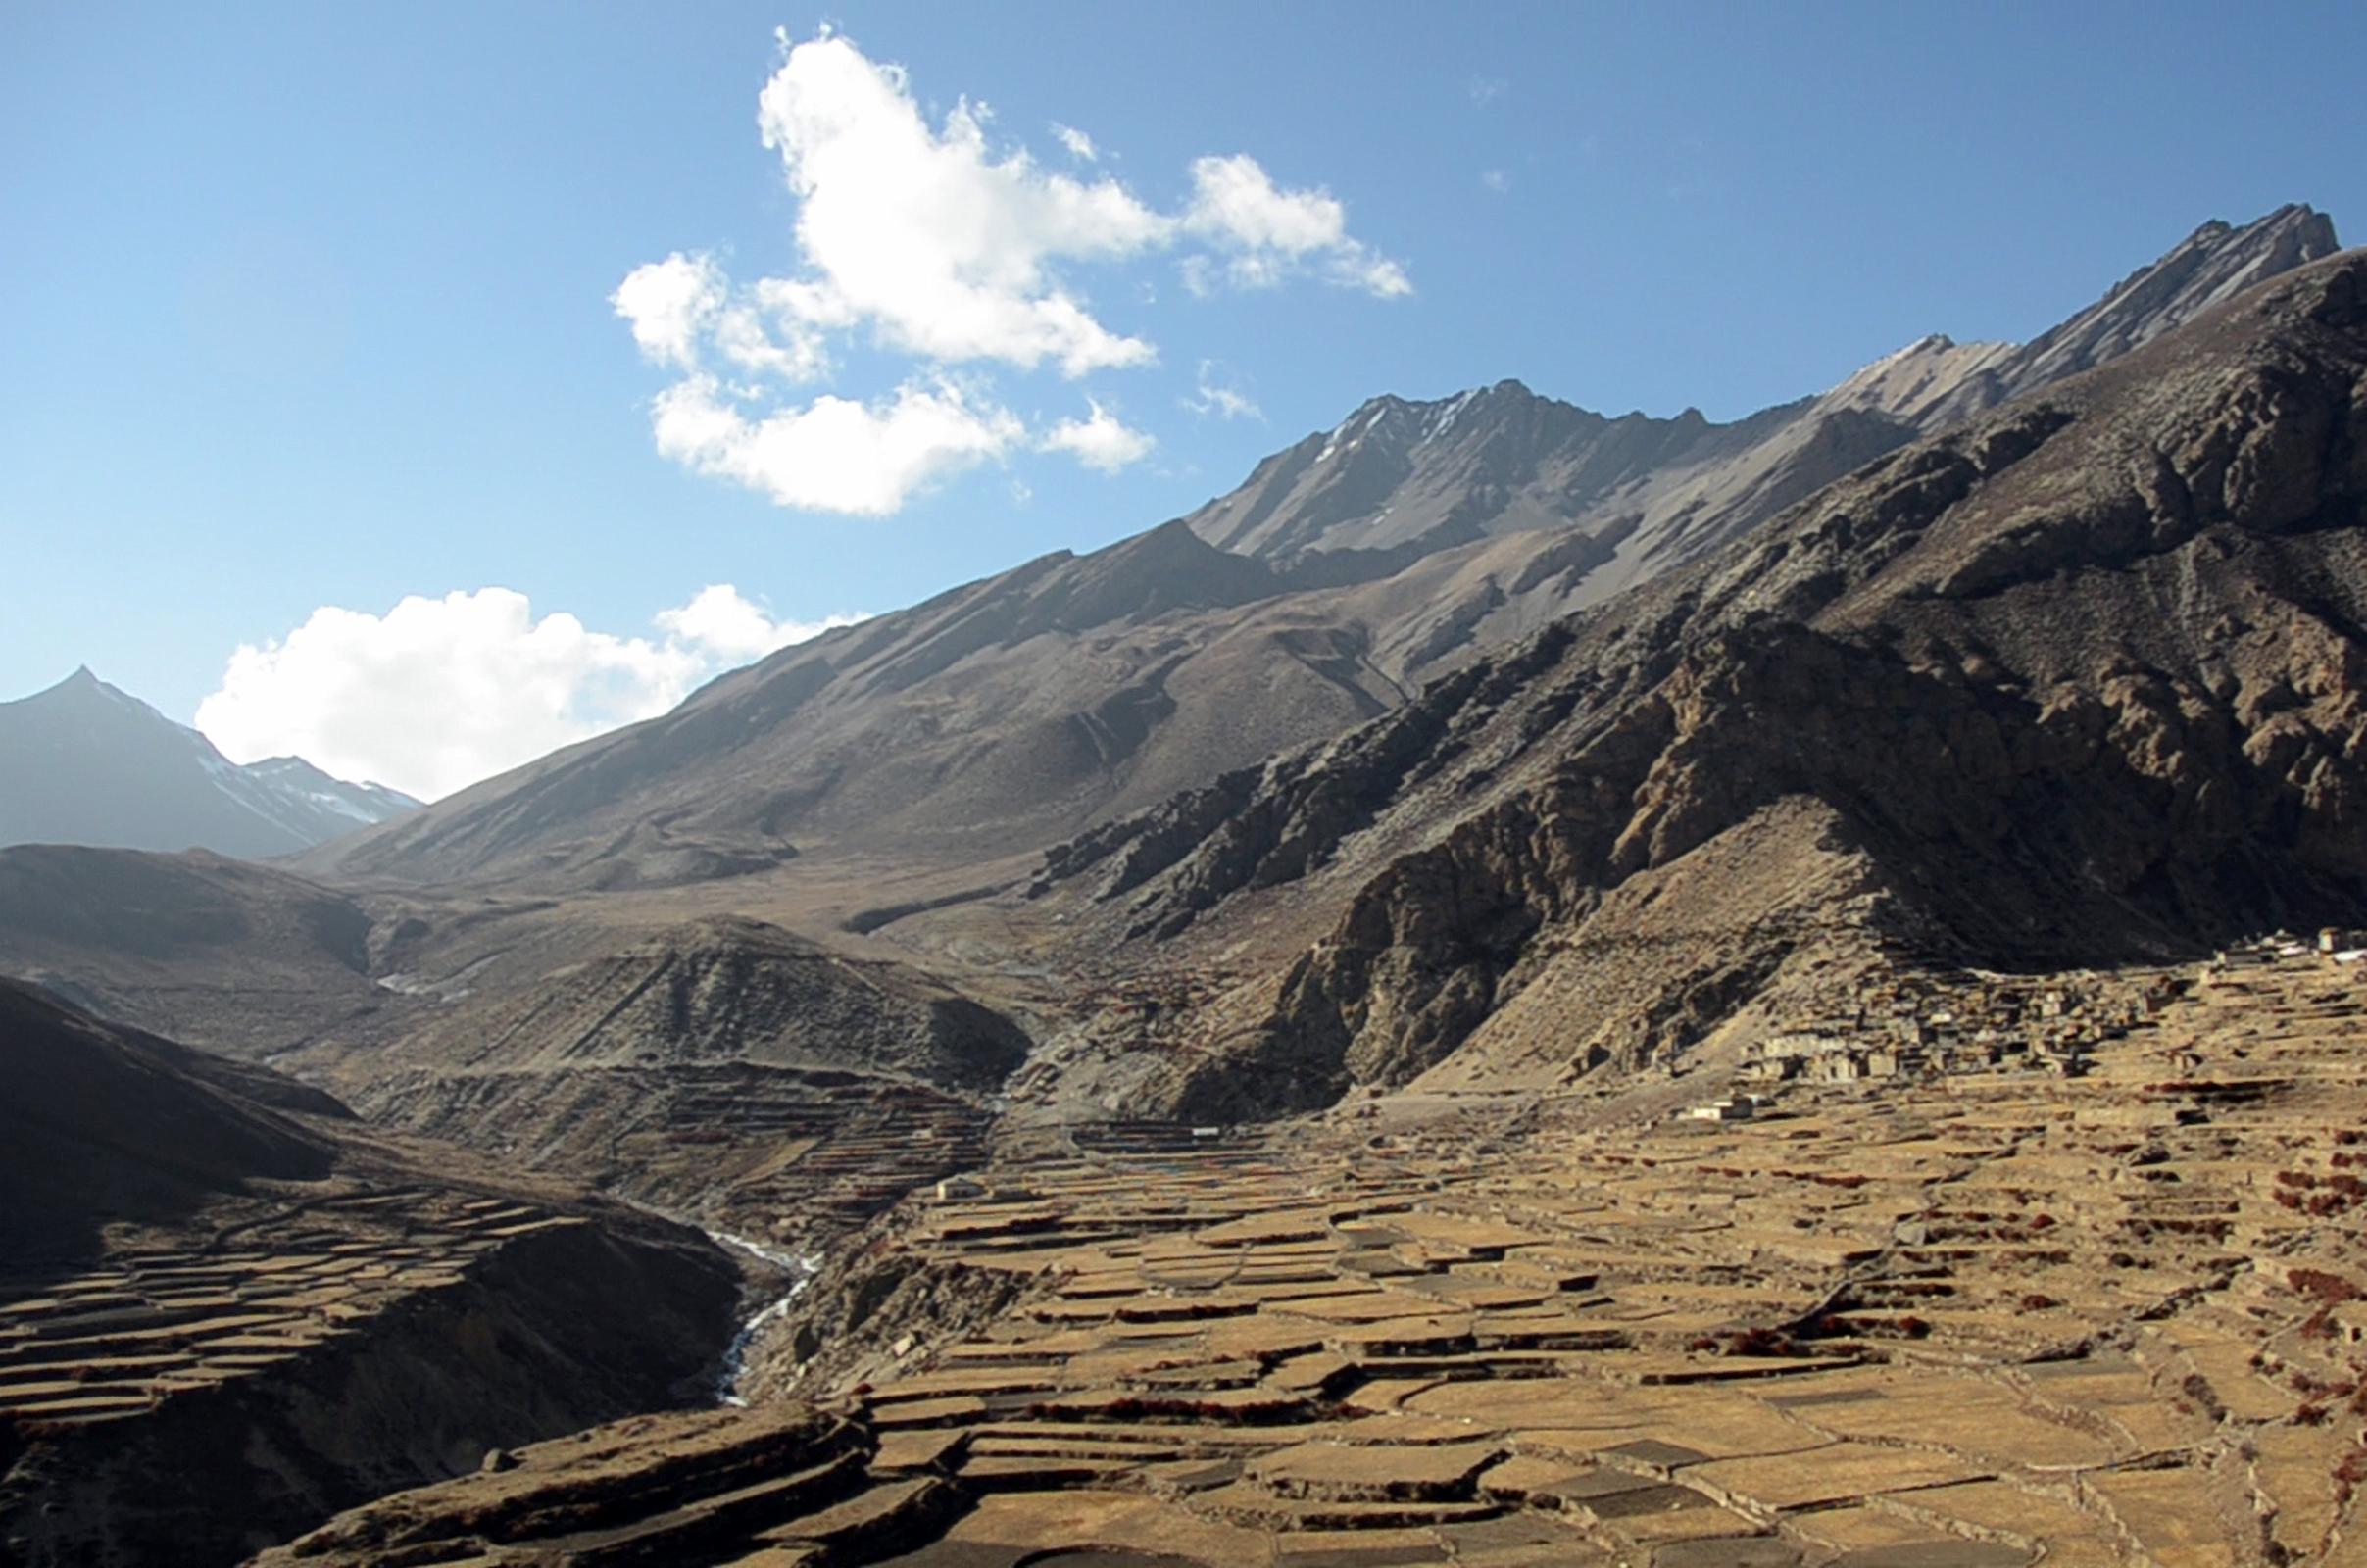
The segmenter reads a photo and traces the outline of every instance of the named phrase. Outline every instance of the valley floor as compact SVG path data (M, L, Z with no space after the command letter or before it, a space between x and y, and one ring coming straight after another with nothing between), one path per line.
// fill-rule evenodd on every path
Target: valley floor
M1262 1134L1146 1125L1097 1128L1007 1150L982 1171L904 1205L860 1240L774 1343L773 1401L749 1411L652 1417L522 1450L496 1473L381 1500L263 1560L270 1563L890 1563L925 1567L1620 1563L1684 1568L1805 1565L2222 1564L2367 1561L2357 1486L2367 1479L2367 976L2298 951L2258 965L2121 978L2167 1001L2085 1052L2084 1076L2015 1067L1866 1082L1783 1081L1747 1120L1693 1118L1683 1098L1441 1097L1369 1102Z

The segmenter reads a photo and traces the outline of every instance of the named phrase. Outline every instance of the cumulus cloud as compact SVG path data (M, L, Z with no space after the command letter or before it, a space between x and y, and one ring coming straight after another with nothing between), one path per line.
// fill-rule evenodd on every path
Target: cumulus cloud
M830 369L825 329L852 319L842 306L811 285L766 278L751 289L735 292L712 256L675 253L662 262L647 264L629 272L610 298L615 314L626 320L638 346L650 361L688 371L700 368L705 345L742 372L772 375L795 381L814 380Z
M1500 169L1483 170L1479 176L1479 181L1483 188L1494 194L1504 194L1508 192L1511 187L1511 179L1507 172Z
M790 44L759 96L758 125L795 202L796 275L735 283L712 255L677 252L632 270L610 297L646 358L680 374L651 410L659 451L696 470L747 485L785 507L882 516L941 476L1022 450L1063 451L1111 471L1139 458L1151 441L1101 411L1032 434L994 400L985 367L1075 377L1152 365L1158 352L1147 336L1108 324L1074 280L1079 270L1178 251L1195 293L1307 278L1390 298L1412 291L1401 266L1349 233L1345 206L1325 189L1284 187L1248 154L1202 158L1189 168L1190 199L1173 212L1154 207L1113 177L1045 169L1025 148L990 142L988 110L962 99L933 123L914 98L903 68L873 61L842 35ZM865 403L828 393L800 402L780 388L832 378L834 346L853 335L917 362L894 396ZM1080 165L1103 156L1089 134L1055 122L1052 133Z
M901 68L873 63L845 38L832 35L793 47L760 96L758 122L765 145L776 151L799 210L794 232L819 297L872 325L891 344L939 361L998 360L1027 368L1050 360L1066 375L1150 361L1150 344L1106 329L1058 276L1054 263L1121 258L1162 241L1169 223L1111 178L1086 182L1039 168L1023 149L999 156L987 144L982 111L962 100L933 130L914 102Z
M688 368L696 364L698 339L720 313L726 294L725 280L711 259L675 252L662 262L646 264L629 272L610 299L616 315L627 320L635 340L645 355L656 362Z
M706 586L684 605L660 612L653 621L673 642L729 663L749 662L841 625L854 624L864 616L835 613L818 622L775 621L763 608L743 597L731 583Z
M1156 445L1152 436L1127 426L1100 404L1089 399L1089 416L1084 419L1069 418L1055 425L1039 439L1041 450L1069 453L1085 466L1107 473L1114 473L1147 456Z
M405 598L383 615L324 606L282 638L234 650L218 688L198 708L195 724L228 757L241 761L293 753L341 777L374 780L430 800L606 730L664 712L719 671L862 616L835 614L819 622L777 621L728 584L720 583L655 616L656 636L623 636L593 630L566 612L536 617L526 596L501 587Z
M1184 227L1229 253L1224 269L1232 281L1242 287L1268 287L1310 269L1332 281L1387 298L1410 294L1411 284L1400 266L1347 234L1345 206L1323 189L1282 189L1254 158L1237 155L1197 159L1191 167L1194 195L1182 220ZM1208 274L1205 268L1185 274L1198 290L1206 292Z
M868 404L829 395L751 418L715 378L696 373L660 394L653 412L657 450L698 471L737 481L787 508L873 516L892 514L915 492L960 469L1000 458L1025 435L1022 423L1005 409L970 399L949 381L931 387L909 382L891 398Z
M1205 359L1199 362L1195 393L1192 397L1181 400L1182 406L1190 412L1203 417L1212 416L1229 421L1236 418L1263 419L1262 410L1247 394L1219 379L1215 362Z

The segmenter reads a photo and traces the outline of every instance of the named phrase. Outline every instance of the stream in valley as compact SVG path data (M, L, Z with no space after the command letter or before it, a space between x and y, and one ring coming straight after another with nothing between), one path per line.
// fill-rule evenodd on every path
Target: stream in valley
M747 1401L739 1391L748 1352L770 1323L783 1316L817 1272L821 1263L820 1256L803 1256L743 1237L711 1230L705 1233L720 1246L752 1256L786 1276L786 1290L744 1321L725 1350L714 1385L717 1402L731 1406L744 1406Z

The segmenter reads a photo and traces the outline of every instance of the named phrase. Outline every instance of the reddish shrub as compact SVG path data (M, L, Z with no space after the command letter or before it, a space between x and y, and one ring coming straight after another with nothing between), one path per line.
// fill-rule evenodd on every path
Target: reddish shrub
M2306 1267L2297 1267L2288 1270L2288 1284L2296 1292L2329 1305L2361 1298L2362 1291L2347 1278L2323 1270Z
M2347 1507L2360 1483L2367 1480L2367 1447L2353 1449L2334 1471L2335 1493L2338 1507Z

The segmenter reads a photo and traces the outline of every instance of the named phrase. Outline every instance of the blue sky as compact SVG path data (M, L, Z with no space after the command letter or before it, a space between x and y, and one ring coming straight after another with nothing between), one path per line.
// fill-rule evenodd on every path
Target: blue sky
M1190 510L1274 450L1381 392L1432 397L1507 376L1595 409L1732 416L1818 389L1916 336L2027 337L2214 216L2241 221L2294 199L2365 225L2358 84L2367 18L2357 7L2053 6L1129 6L659 7L421 4L0 7L0 526L13 589L0 628L0 697L39 688L83 662L184 721L222 690L207 727L234 753L291 746L430 791L666 700L715 667L831 613L887 610L1055 548L1090 548ZM912 110L939 147L958 104L980 105L978 167L1034 201L1057 175L1106 209L1053 237L990 212L966 239L1009 305L1070 304L1117 350L1061 370L1062 338L947 325L930 295L860 298L884 259L848 238L829 298L807 314L828 372L770 381L721 358L715 315L824 276L799 221L825 193L861 224L865 171L814 154L806 195L759 133L759 93L828 22L847 50L799 101L837 126L855 70L902 66ZM858 465L861 444L833 439L752 457L751 428L827 397L876 420L904 388L988 433L883 485L839 473L823 498L884 514L806 510L812 458ZM624 278L679 254L713 285L699 347L647 353L611 302ZM694 382L740 424L659 444L653 404ZM1077 158L1053 127L1083 131L1099 158ZM1210 386L1259 411L1225 418Z

